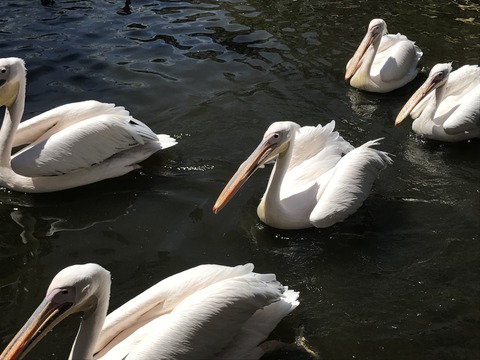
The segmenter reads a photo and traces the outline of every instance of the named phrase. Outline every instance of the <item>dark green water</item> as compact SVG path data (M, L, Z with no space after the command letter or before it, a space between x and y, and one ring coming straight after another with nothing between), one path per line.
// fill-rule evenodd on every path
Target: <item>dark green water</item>
M448 145L421 139L412 134L409 121L394 129L395 115L435 63L452 61L454 67L480 63L480 5L474 1L265 1L133 1L128 10L121 1L63 1L42 5L40 1L4 1L0 3L0 57L24 57L28 70L26 117L68 102L93 99L122 105L157 132L177 136L179 144L150 158L139 172L90 186L54 194L28 195L0 190L0 348L4 347L43 297L52 277L62 268L74 263L97 262L111 271L113 278L111 309L118 306L161 278L201 263L239 264L252 261L260 272L274 272L283 283L299 291L301 304L271 335L289 342L301 327L307 340L323 359L478 359L480 350L480 140ZM271 122L290 119L304 125L324 124L335 118L339 132L355 146L383 136L381 149L394 155L394 164L382 172L363 208L344 222L327 229L280 231L260 224L255 209L267 183L269 170L258 172L222 212L214 216L210 209L226 181L256 145ZM374 16L386 19L390 33L402 32L423 48L422 73L408 86L388 94L369 94L352 89L343 80L345 66ZM71 318L44 339L29 359L66 359L74 337L79 319ZM304 353L280 352L268 359L310 359Z

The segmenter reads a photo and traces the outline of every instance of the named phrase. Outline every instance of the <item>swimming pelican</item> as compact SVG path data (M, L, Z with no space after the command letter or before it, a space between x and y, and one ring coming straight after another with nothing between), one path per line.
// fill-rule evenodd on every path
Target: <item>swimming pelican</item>
M452 72L452 67L450 63L436 64L431 70L426 81L412 96L406 103L399 113L395 121L395 125L399 124L410 114L413 120L412 129L418 134L431 139L449 142L453 142L480 137L480 68L476 65L466 65Z
M0 63L0 106L6 105L4 118L0 133L0 185L16 191L29 192L48 192L62 190L92 183L105 179L123 175L139 167L138 163L144 160L157 151L175 145L176 141L168 135L156 135L146 125L130 116L124 108L95 101L86 101L64 105L48 111L20 124L25 104L26 71L24 61L18 58L1 58ZM12 156L12 147L29 144Z
M140 360L163 359L259 359L265 352L280 347L277 341L263 342L279 321L298 306L298 293L283 286L275 279L275 274L254 274L252 264L231 267L216 265L202 265L182 272L165 279L140 294L107 316L111 280L109 272L97 264L86 264L67 267L58 273L51 282L44 300L0 356L1 360L21 359L55 326L66 317L77 312L84 312L69 359L133 359Z
M300 229L314 226L322 228L330 226L345 219L359 208L367 197L374 181L378 174L392 159L384 152L376 150L370 147L378 144L378 140L370 141L355 149L334 130L335 122L333 121L325 126L307 126L303 127L293 122L276 122L269 127L257 148L239 168L225 187L212 209L216 213L221 210L253 173L257 169L271 161L275 162L265 193L257 209L257 213L261 221L273 227L283 229Z
M366 91L383 93L391 91L401 87L414 79L418 72L416 67L423 53L418 46L417 46L405 36L400 34L392 35L388 35L387 26L384 20L380 19L373 19L369 24L367 33L353 56L347 64L346 69L345 80L350 80L351 86Z

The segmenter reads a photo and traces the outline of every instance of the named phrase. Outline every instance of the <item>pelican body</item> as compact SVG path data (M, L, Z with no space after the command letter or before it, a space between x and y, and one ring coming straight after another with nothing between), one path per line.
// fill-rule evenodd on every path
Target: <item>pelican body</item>
M74 360L110 359L141 360L163 359L167 360L190 359L257 359L273 348L271 341L263 342L278 322L298 305L298 293L284 287L275 278L275 274L254 274L252 264L231 267L216 265L201 265L169 277L148 289L107 316L111 280L109 272L97 264L73 265L60 271L51 282L44 300L0 356L0 360L11 360L22 359L52 328L69 315L78 312L83 312L81 324L71 351L69 359Z
M427 79L424 83L412 96L406 103L399 113L395 121L395 125L399 124L409 115L414 119L412 128L415 133L430 139L448 142L455 142L480 137L480 68L476 65L466 65L452 72L452 67L450 63L436 64L431 70Z
M348 62L346 67L345 80L350 80L351 86L365 91L383 93L392 91L405 85L414 79L418 72L417 65L423 53L418 46L417 46L405 36L400 34L393 35L389 35L385 21L381 19L373 19L369 24L367 33L353 56Z
M258 147L240 167L227 184L212 209L216 213L221 210L255 171L271 161L275 162L266 190L257 209L257 213L261 221L270 226L281 229L299 229L313 227L325 228L345 219L356 211L368 196L374 181L380 171L392 161L386 153L372 148L379 140L369 141L356 149L334 130L335 122L331 122L325 126L301 126L293 122L274 122L268 129Z
M0 58L0 106L5 105L6 109L0 133L0 185L12 190L24 192L51 192L71 188L96 182L102 180L123 175L139 167L138 163L144 160L159 150L175 145L176 141L168 135L157 135L143 123L133 118L124 108L92 100L60 106L21 123L25 104L26 80L26 71L24 61L18 58ZM12 147L26 145L19 151L12 156Z

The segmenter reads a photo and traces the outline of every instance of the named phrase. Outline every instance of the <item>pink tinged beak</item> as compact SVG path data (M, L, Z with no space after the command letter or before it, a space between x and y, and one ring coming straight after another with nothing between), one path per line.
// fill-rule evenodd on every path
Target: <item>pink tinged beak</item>
M51 301L49 296L43 300L43 301L7 346L0 356L0 360L13 360L22 359L46 334L50 330L60 321L63 319L65 313L72 305L72 303L56 303Z
M436 89L437 82L434 77L430 76L425 82L408 100L400 111L395 120L395 126L399 125L400 123L404 121L407 116L411 113L421 100L427 96L430 92Z
M272 152L277 146L271 142L271 137L268 137L263 139L263 140L254 151L240 166L236 173L232 177L223 190L217 199L212 209L215 214L219 212L230 200L249 178L256 170L267 162Z
M351 59L347 65L346 70L345 76L345 80L349 80L357 71L360 66L362 58L369 47L373 42L375 38L373 31L368 31Z

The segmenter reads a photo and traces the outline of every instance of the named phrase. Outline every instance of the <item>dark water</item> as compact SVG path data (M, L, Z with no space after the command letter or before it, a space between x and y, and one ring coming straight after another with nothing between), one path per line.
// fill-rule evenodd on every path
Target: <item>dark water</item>
M54 194L29 195L0 191L0 349L4 346L40 302L52 277L62 268L73 263L98 262L113 273L112 309L163 277L201 263L237 264L254 261L257 271L274 272L283 283L301 292L301 305L281 323L272 336L290 342L301 327L308 342L325 359L477 359L480 355L480 140L447 145L420 139L411 133L409 121L395 129L392 122L400 108L435 63L453 61L453 67L479 63L480 5L475 1L312 1L304 0L234 1L134 1L129 5L119 1L10 1L0 3L0 57L15 56L25 58L28 70L26 117L64 103L90 99L121 104L157 132L176 136L180 144L148 159L140 172L90 186ZM327 229L280 231L262 225L256 217L256 206L266 186L269 171L258 172L221 214L213 215L210 208L226 181L255 146L271 122L289 119L304 125L324 124L334 118L342 135L356 146L375 138L384 137L380 148L393 154L395 163L382 173L365 205L346 221ZM401 32L417 42L424 52L421 64L423 71L412 84L388 94L368 94L352 89L343 81L344 67L364 34L368 22L375 17L384 17L391 33ZM66 359L79 321L73 318L48 335L29 359ZM270 355L269 359L310 359L306 354L286 351Z

